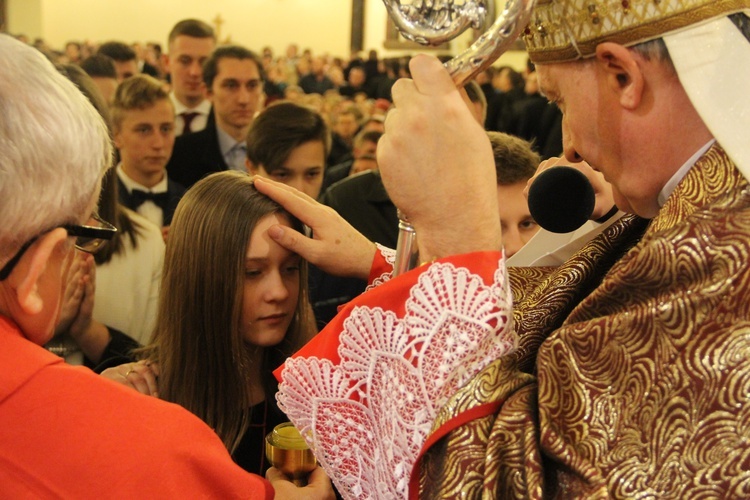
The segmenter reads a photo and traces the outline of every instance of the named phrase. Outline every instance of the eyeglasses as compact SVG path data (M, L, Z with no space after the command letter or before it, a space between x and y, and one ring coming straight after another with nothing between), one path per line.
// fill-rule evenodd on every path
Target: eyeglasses
M76 237L75 245L77 249L89 253L94 254L103 248L108 241L112 239L117 231L116 227L100 218L98 215L92 215L87 225L67 225L55 226L65 229L70 237ZM31 239L25 243L13 257L5 265L0 271L0 281L5 280L11 273L29 247L43 234L52 230L52 228Z
M117 232L117 228L94 213L89 220L89 224L93 221L98 226L90 225L64 225L61 227L67 230L69 236L76 237L75 245L77 249L88 253L95 254L105 246L107 242L111 240Z

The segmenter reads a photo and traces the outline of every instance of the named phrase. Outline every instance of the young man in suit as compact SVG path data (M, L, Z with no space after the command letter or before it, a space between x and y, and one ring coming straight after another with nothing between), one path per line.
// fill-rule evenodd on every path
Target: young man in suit
M118 85L117 74L114 61L108 56L101 54L96 54L83 60L80 64L81 68L91 77L104 98L107 104L111 105Z
M122 204L135 211L161 228L169 226L175 209L185 190L181 185L168 178L165 167L171 155L174 144L174 108L161 82L147 75L138 75L123 82L117 90L112 107L114 144L118 149L121 159L117 169L119 199Z
M196 132L204 129L211 117L211 102L205 98L203 79L203 65L216 46L216 38L213 28L205 22L195 19L186 19L177 23L170 32L168 38L168 49L169 53L163 56L165 67L169 75L172 88L170 96L175 109L175 133L177 137L184 133Z
M265 79L261 61L256 54L241 46L225 46L215 50L203 66L203 78L208 98L213 106L213 119L202 131L181 136L176 141L172 157L167 166L169 176L188 188L207 174L230 169L245 172L246 147L245 140L252 121L261 108L263 101L263 83Z

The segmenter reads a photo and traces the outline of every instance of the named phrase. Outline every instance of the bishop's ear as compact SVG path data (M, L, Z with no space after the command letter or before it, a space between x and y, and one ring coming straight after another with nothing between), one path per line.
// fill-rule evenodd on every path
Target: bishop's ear
M639 61L629 49L613 42L605 42L597 45L596 54L597 62L605 73L608 85L615 94L623 107L630 110L634 109L640 105L643 96L644 86L644 76Z

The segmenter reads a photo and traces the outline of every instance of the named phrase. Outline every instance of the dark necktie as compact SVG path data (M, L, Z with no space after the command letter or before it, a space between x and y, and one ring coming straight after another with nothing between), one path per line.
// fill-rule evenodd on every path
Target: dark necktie
M192 121L200 114L196 112L184 112L180 114L182 115L184 125L182 133L184 134L192 132L191 125Z
M156 193L148 192L137 189L133 189L130 194L131 194L132 209L137 210L145 201L151 201L161 208L163 212L166 212L169 201L169 196L168 192Z

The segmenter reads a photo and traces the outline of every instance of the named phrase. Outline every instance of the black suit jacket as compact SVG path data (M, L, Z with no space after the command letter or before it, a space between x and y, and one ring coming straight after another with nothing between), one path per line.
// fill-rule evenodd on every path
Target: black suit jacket
M322 195L320 201L336 210L344 219L369 239L391 248L395 248L398 236L398 220L396 207L390 199L383 184L379 171L375 170L369 170L346 178L330 186Z
M219 144L215 120L209 120L205 129L197 132L182 135L176 138L172 155L166 167L169 178L175 181L188 189L200 179L211 173L223 171L229 169L223 158Z
M322 196L330 186L348 177L354 161L353 158L326 168L324 174L324 178L320 192Z
M154 66L146 62L144 62L141 72L144 74L146 74L156 78L159 78L159 73L158 69Z
M167 192L169 196L169 200L167 206L163 210L163 221L164 226L170 225L176 208L179 202L186 190L182 185L174 181L168 177L168 187ZM131 195L118 176L117 178L118 186L118 200L121 204L134 211L136 211L137 208L133 202Z

